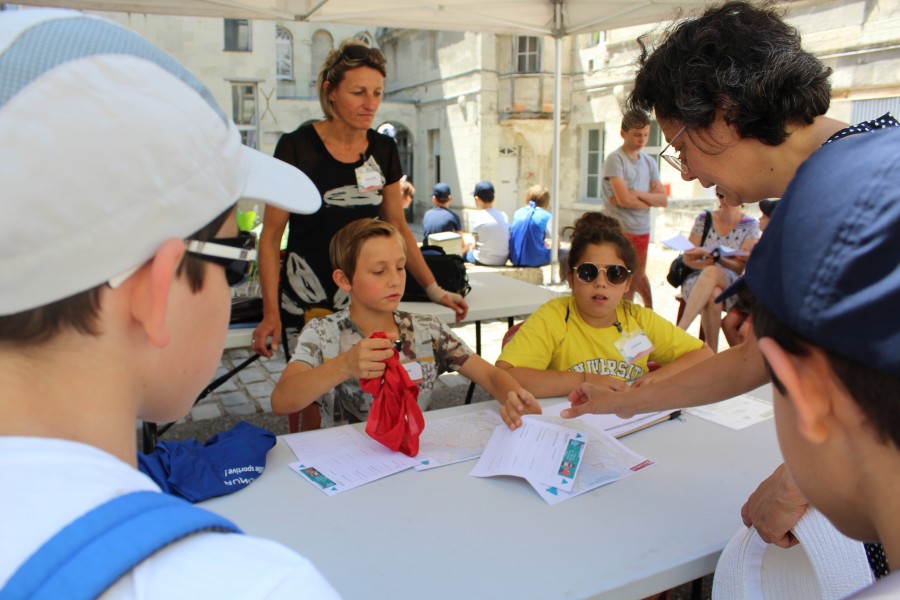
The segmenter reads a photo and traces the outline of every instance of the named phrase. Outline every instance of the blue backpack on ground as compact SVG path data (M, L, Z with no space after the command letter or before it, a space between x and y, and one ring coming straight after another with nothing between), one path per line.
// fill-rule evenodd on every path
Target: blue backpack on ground
M98 597L120 578L157 551L176 541L195 533L209 531L233 533L242 533L239 528L225 518L195 506L181 499L158 492L142 491L118 497L93 509L66 526L30 556L10 578L0 593L0 600L41 599L85 599Z

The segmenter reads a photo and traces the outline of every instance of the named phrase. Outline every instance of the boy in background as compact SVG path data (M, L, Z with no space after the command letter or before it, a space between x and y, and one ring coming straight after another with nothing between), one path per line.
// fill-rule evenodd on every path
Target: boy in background
M272 410L278 414L292 414L316 402L320 402L323 428L345 421L352 423L367 421L373 397L362 390L359 379L381 378L395 346L411 381L419 387L417 402L423 411L427 410L437 376L448 371L456 371L483 387L500 402L502 419L513 429L521 425L520 414L541 412L539 403L507 373L488 363L475 353L443 323L433 316L412 314L397 310L405 287L406 255L404 240L391 224L373 219L360 219L342 228L331 240L330 251L335 283L350 295L350 308L311 321L301 331L296 348L272 395ZM387 339L372 337L375 332L385 332ZM514 407L515 418L509 417L507 405Z
M745 284L755 300L751 309L754 330L773 385L776 428L785 464L783 476L792 477L802 494L845 535L865 542L882 542L890 568L900 564L900 532L896 517L900 508L900 371L900 330L897 326L897 310L900 305L900 172L890 158L900 152L900 131L895 130L856 136L822 148L801 166L755 250L744 277L725 293ZM900 577L896 570L853 598L892 598L900 596ZM742 512L746 525L751 521L746 506ZM797 502L801 515L806 506Z
M645 307L652 308L652 291L646 272L647 255L650 235L650 207L666 207L667 195L661 183L656 160L640 151L647 145L650 129L650 119L645 113L630 111L623 116L620 134L623 139L623 145L608 155L603 165L601 192L605 212L619 221L637 253L638 267L632 287L626 292L625 300L633 301L635 290L640 296Z
M477 209L469 214L469 221L471 240L468 244L465 256L466 261L483 265L494 266L504 265L508 261L510 230L507 214L493 207L495 191L491 181L481 181L476 184L473 193Z
M143 499L161 495L160 487L136 469L135 420L165 422L180 419L215 372L227 333L232 287L246 279L255 256L253 237L238 235L233 204L240 199L273 203L293 212L314 213L320 202L316 189L300 171L242 145L239 132L214 101L208 90L176 61L135 34L113 23L72 11L27 9L0 13L0 80L5 91L0 108L0 176L5 183L0 205L15 227L0 238L0 387L0 468L9 482L0 495L0 587L17 598L10 579L28 558L70 523L104 504L141 491ZM73 597L101 595L118 598L204 597L275 598L337 598L336 593L309 562L277 543L241 535L206 531L175 540L116 579L129 564L103 578L96 593L81 588L138 542L100 553L68 591Z
M423 218L423 243L428 244L428 236L436 233L451 232L462 233L462 225L459 216L449 208L453 200L450 186L445 183L438 183L433 187L432 202L434 206L426 212Z

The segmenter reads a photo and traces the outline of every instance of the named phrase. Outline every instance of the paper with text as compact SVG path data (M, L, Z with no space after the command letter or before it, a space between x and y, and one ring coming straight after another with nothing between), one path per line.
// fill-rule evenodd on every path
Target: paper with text
M771 401L744 394L734 398L716 403L687 409L688 413L734 430L740 430L773 417L773 406Z
M391 450L348 426L306 433L296 436L286 436L285 440L299 460L287 466L307 481L328 495L334 495L410 468L416 465L420 460Z

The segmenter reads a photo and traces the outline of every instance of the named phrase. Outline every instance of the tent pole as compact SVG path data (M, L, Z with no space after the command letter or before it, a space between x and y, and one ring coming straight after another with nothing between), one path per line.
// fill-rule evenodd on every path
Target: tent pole
M560 283L559 268L559 197L560 130L561 114L561 57L563 48L562 39L563 34L562 27L561 0L554 0L555 17L555 29L554 33L555 45L554 87L553 124L552 167L551 186L551 209L553 222L550 274L551 284L556 285Z

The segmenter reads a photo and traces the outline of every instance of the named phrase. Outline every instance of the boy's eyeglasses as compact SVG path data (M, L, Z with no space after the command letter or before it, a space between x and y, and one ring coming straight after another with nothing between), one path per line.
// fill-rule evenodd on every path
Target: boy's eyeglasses
M257 256L255 248L255 237L248 232L241 232L237 237L225 238L218 238L208 241L189 240L186 246L187 252L201 259L224 267L226 280L230 287L236 287L246 282L250 276L253 264Z
M238 236L227 238L215 238L210 241L186 240L186 251L200 259L220 265L224 267L226 280L230 287L236 287L246 282L250 275L253 264L257 257L257 253L255 249L255 238L250 232L241 232ZM137 266L109 279L107 283L113 289L118 288L141 267Z
M688 173L688 168L685 161L683 161L677 156L670 154L664 154L671 147L674 142L685 130L687 126L683 126L681 129L663 149L660 153L660 156L669 164L683 174Z
M608 282L613 285L618 285L623 284L631 273L631 270L624 266L620 265L609 265L605 266L587 262L585 262L573 268L577 279L583 283L588 284L593 282L598 278L600 271L603 271Z
M340 60L367 61L380 65L387 63L384 55L378 48L371 48L361 45L353 45L345 46L340 55Z

